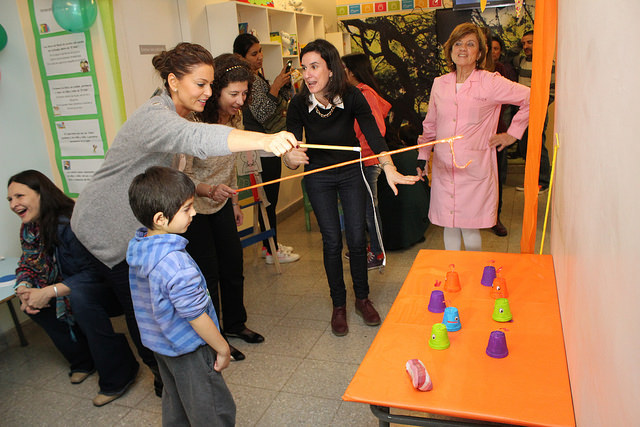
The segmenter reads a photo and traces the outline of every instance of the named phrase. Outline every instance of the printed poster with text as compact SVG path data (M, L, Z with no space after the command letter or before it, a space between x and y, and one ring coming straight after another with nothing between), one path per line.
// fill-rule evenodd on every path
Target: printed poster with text
M103 162L108 147L106 139L89 31L81 33L69 33L57 24L52 12L52 0L29 0L29 6L41 78L46 100L46 107L53 139L56 164L62 178L63 188L66 194L72 197L76 197Z

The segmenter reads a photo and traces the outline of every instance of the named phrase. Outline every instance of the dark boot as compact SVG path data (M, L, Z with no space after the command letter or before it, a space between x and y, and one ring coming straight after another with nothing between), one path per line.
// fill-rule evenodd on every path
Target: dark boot
M373 306L371 301L367 298L365 299L356 299L355 305L356 313L362 316L365 323L370 326L376 326L380 324L381 320L379 314Z
M345 336L348 332L348 327L346 317L346 306L344 305L339 307L334 307L331 320L331 325L333 334L337 336Z

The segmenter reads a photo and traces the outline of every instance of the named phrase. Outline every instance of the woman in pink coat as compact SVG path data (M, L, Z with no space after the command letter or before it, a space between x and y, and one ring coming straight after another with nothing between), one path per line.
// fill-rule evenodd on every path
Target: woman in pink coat
M529 105L529 88L483 69L487 52L486 40L483 31L473 23L463 23L455 28L444 46L445 56L452 71L435 79L432 87L427 115L423 123L423 133L417 143L421 143L461 135L462 139L454 141L453 148L457 165L461 166L472 160L465 169L455 167L450 145L442 144L420 149L418 171L420 176L424 175L426 163L433 149L431 192L429 219L434 224L444 227L444 241L446 250L460 250L462 236L466 250L481 250L481 238L479 229L492 227L496 224L498 200L498 179L495 147L499 151L521 138L528 125ZM506 133L496 133L502 103L520 106Z

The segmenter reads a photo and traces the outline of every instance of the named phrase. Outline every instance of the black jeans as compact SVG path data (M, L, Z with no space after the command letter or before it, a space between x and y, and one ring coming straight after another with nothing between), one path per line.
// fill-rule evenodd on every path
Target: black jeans
M228 200L221 210L212 214L197 214L193 218L192 222L188 229L183 235L189 242L186 249L198 265L206 281L220 323L226 332L241 332L245 327L247 316L243 301L244 278L243 273L243 253L235 222L233 207ZM220 287L221 304L219 302L218 283Z
M367 299L369 292L367 269L366 238L365 234L366 222L365 218L366 204L366 191L362 174L358 165L351 165L310 175L304 178L308 195L321 231L323 243L324 266L330 289L330 294L335 308L346 304L346 288L343 275L342 252L342 235L338 207L338 196L343 210L346 239L350 255L350 269L356 299Z
M129 281L129 267L125 259L111 269L98 261L98 266L101 277L107 284L115 294L125 317L130 336L136 347L139 355L142 360L151 370L158 379L159 373L157 366L157 362L152 351L147 348L142 344L138 327L134 312Z
M109 317L123 313L121 307L112 288L100 281L90 282L80 282L74 284L69 297L73 314L88 343L99 377L99 383L100 391L107 394L118 392L136 376L139 366L130 348L125 335L114 331Z
M266 197L270 205L266 207L266 211L270 226L276 233L274 236L274 243L277 250L276 211L276 207L279 195L279 183L275 183L264 187ZM265 182L277 179L281 177L282 167L282 162L280 157L261 157L262 170L261 175L262 181ZM264 222L260 211L259 218L259 222L261 231L265 231ZM267 239L263 241L263 246L267 248L268 253L272 252Z

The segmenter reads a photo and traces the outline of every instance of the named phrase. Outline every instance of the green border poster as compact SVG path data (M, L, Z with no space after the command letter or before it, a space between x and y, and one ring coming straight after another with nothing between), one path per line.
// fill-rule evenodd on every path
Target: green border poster
M52 9L52 0L29 0L29 8L40 75L45 95L46 109L53 141L56 166L62 179L63 189L68 196L76 197L102 163L108 147L104 126L100 97L94 63L90 32L74 33L69 32L60 27L53 16Z

